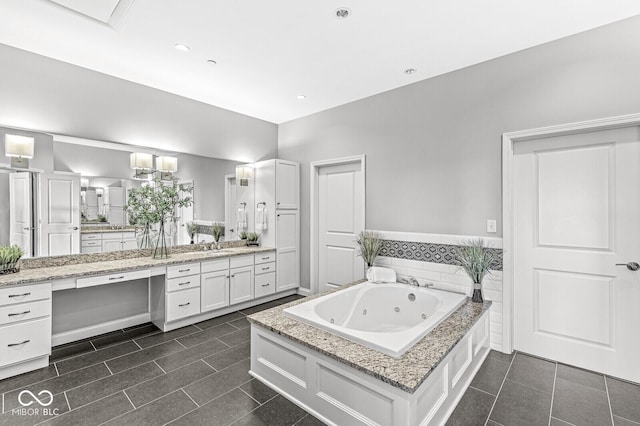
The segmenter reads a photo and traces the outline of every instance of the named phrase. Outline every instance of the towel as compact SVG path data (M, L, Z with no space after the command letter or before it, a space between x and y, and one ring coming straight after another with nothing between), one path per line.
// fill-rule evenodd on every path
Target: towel
M396 274L394 270L389 268L379 267L372 267L368 269L366 276L369 282L376 283L396 283Z
M256 216L256 230L263 230L261 231L267 230L267 215L266 206L262 204L257 205Z
M238 208L237 213L237 228L240 232L241 231L247 228L246 208L242 206Z

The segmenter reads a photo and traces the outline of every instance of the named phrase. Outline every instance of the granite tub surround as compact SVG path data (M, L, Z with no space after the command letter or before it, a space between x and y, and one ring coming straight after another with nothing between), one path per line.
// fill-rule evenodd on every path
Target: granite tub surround
M205 245L188 245L171 248L171 256L166 259L153 259L151 255L152 249L62 256L27 259L22 260L21 272L0 276L0 287L14 285L30 284L62 279L98 275L178 264L238 256L273 251L273 248L265 247L248 247L242 242L233 242L219 250L205 250Z
M491 301L479 305L468 300L460 307L400 358L395 358L285 316L282 311L286 308L332 292L328 291L308 298L293 302L248 316L250 322L302 345L408 393L414 393L453 348L467 333L491 306ZM359 281L332 291L337 291L364 281Z

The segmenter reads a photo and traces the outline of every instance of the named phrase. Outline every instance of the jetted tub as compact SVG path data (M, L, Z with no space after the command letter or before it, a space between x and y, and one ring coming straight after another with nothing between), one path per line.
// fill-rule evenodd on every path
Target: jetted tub
M283 311L285 315L397 358L401 356L461 305L466 299L466 295L397 283L378 284L366 282L287 308Z

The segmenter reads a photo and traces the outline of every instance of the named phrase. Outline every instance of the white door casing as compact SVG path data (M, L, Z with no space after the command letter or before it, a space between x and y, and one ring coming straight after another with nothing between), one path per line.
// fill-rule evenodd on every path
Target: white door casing
M640 370L632 359L640 350L640 338L632 328L640 322L640 312L633 307L640 301L640 272L632 272L624 266L628 261L640 261L640 228L637 218L640 214L640 147L637 130L629 127L607 130L612 126L598 122L577 124L571 131L540 132L543 137L532 140L534 135L526 136L514 146L511 138L511 155L506 162L509 167L507 177L513 177L505 186L512 209L505 208L505 264L504 279L505 301L509 290L513 290L513 348L518 350L634 381L640 381ZM505 316L505 325L510 324L510 318ZM504 351L510 351L510 341Z
M236 230L236 221L237 217L236 212L236 182L235 175L231 174L229 175L225 175L225 241L231 241L239 239L239 234Z
M32 225L32 197L31 172L15 172L9 174L9 178L10 186L9 190L10 194L9 200L10 218L10 245L17 245L21 247L23 252L23 257L31 257L32 243Z
M363 278L364 274L364 263L357 254L356 235L365 228L364 156L342 160L338 160L313 164L312 186L316 175L317 191L317 203L312 210L315 214L312 220L312 234L316 233L317 248L312 245L312 264L317 261L317 269L312 267L312 281L315 277L315 284L312 288L312 292L321 291ZM316 277L314 271L318 271Z
M41 256L49 256L73 254L80 253L80 174L53 172L55 173L43 173L40 177L40 193L41 199L40 220Z

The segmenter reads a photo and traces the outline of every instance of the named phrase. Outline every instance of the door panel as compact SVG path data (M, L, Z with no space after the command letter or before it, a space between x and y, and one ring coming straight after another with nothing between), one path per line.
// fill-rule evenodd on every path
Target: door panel
M9 203L10 215L10 246L15 244L21 247L25 257L31 257L32 247L32 203L31 178L30 173L26 172L9 173L10 187L10 199Z
M80 176L75 174L57 173L46 173L40 176L41 215L40 220L42 244L40 256L52 255L63 255L80 253Z
M640 368L634 360L640 352L640 334L633 329L640 323L640 273L629 270L624 265L631 261L640 262L640 190L640 144L637 140L637 132L622 129L576 135L520 142L514 158L514 347L518 350L640 383Z
M276 241L277 253L276 268L277 282L276 287L278 291L299 287L299 255L298 244L299 238L298 229L299 219L297 210L279 210L276 214Z

